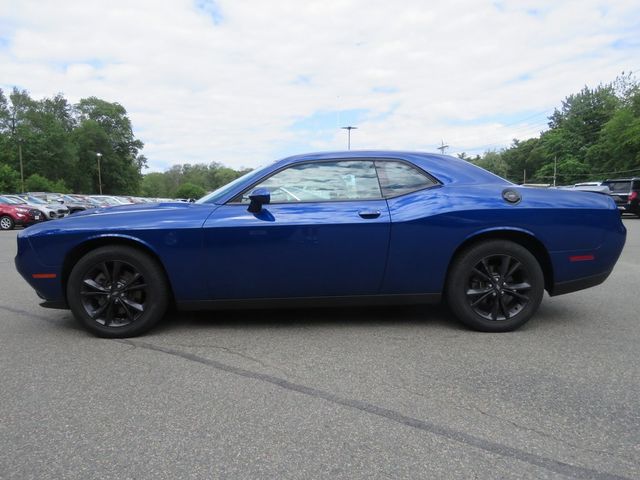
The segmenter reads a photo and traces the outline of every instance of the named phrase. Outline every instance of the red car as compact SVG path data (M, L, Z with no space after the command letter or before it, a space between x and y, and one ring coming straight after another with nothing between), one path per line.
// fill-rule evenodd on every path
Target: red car
M44 215L39 210L27 207L20 204L16 204L3 197L0 197L0 230L11 230L17 225L27 226L44 220Z

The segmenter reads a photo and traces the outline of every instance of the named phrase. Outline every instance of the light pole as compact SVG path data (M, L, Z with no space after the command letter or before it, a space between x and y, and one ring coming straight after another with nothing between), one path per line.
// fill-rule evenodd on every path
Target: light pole
M23 167L22 146L22 140L18 133L16 135L16 122L15 111L12 117L12 134L16 140L18 144L18 151L20 171L21 187L21 192L25 192L24 185L24 171Z
M96 153L96 154L98 166L99 187L99 191L100 195L102 195L102 191L101 174L101 160L102 154L99 152Z
M441 142L441 146L437 147L437 149L441 151L441 154L445 154L446 149L449 148L449 145L445 144L444 140L442 138Z
M357 129L359 127L349 126L345 126L347 127L340 127L348 131L348 150L350 150L350 140L351 130Z
M24 171L23 167L22 146L22 141L19 137L18 140L18 145L19 161L20 171L21 187L21 191L24 192L25 191L24 184Z

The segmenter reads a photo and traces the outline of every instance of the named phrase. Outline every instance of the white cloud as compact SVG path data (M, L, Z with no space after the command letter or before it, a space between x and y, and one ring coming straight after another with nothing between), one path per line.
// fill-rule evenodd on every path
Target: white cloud
M552 111L566 95L577 91L584 85L610 81L623 70L639 69L640 6L634 1L501 2L345 1L311 1L275 0L271 2L222 0L214 3L223 19L211 18L212 9L199 10L193 0L89 1L0 0L0 38L9 42L0 42L0 87L7 89L17 85L40 97L62 92L73 101L92 95L123 104L129 112L137 134L143 141L152 169L161 169L174 163L219 161L234 166L253 166L273 159L283 152L345 148L345 133L339 130L304 140L291 127L296 121L319 112L364 109L368 111L353 136L354 147L434 150L442 137L456 151L470 151L508 144L512 138L533 135L544 127L545 114L531 117L532 113Z

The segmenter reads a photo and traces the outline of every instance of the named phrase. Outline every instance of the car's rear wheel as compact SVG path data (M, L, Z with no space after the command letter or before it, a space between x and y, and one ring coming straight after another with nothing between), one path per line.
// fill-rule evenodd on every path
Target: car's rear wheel
M0 217L0 229L3 230L11 230L14 228L15 224L13 220L10 216L4 216Z
M544 274L535 256L525 248L517 243L501 240L489 240L472 246L459 254L455 259L449 272L446 290L447 299L450 307L461 322L476 330L491 332L502 332L515 330L529 320L538 309L544 293Z
M148 255L137 249L125 246L106 246L89 252L78 261L72 270L67 283L67 300L74 315L82 324L96 335L111 338L131 337L146 332L158 323L164 315L168 306L170 291L164 272L158 263Z

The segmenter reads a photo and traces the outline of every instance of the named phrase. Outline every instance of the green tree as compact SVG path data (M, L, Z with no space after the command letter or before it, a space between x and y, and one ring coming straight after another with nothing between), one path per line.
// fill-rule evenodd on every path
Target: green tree
M201 187L197 185L190 183L184 183L175 191L174 198L183 198L187 199L192 198L196 199L200 198L206 194L206 191Z
M151 172L143 176L141 187L141 195L148 197L169 197L170 195L167 186L167 179L165 173L155 172Z
M556 185L568 185L576 183L582 180L589 180L589 176L591 172L589 166L580 161L575 158L570 157L557 162L556 173ZM554 163L543 165L535 174L533 180L543 183L553 183L554 173Z
M640 167L640 92L636 92L629 100L628 106L619 109L604 126L601 131L597 143L588 148L585 161L597 171L625 171ZM637 107L634 105L637 98Z
M48 192L52 191L52 182L46 178L36 173L31 175L25 179L25 190L32 192Z
M576 156L579 160L583 160L589 146L597 142L601 128L611 119L620 104L620 99L616 96L613 84L601 85L593 90L585 86L579 93L568 96L562 103L561 109L556 109L550 118L550 126L552 130L558 130L562 132L564 152L554 152L558 154L564 153Z
M20 190L20 178L19 173L6 164L0 164L0 192L9 193L16 192Z
M141 171L146 165L146 158L138 153L143 147L143 143L134 136L131 124L124 107L117 103L112 103L93 97L81 100L75 107L79 124L77 136L79 147L79 164L88 168L90 164L96 162L96 152L102 153L101 167L103 191L116 194L138 193L142 177Z
M38 174L31 174L25 181L25 190L33 192L42 192L65 193L69 193L69 190L63 180L52 181Z
M245 173L249 170L243 170L237 171L222 165L216 162L212 162L209 166L209 176L208 189L213 190L229 183Z
M491 172L504 178L507 178L508 174L507 164L505 162L502 155L495 151L488 151L480 158L474 159L473 163Z

